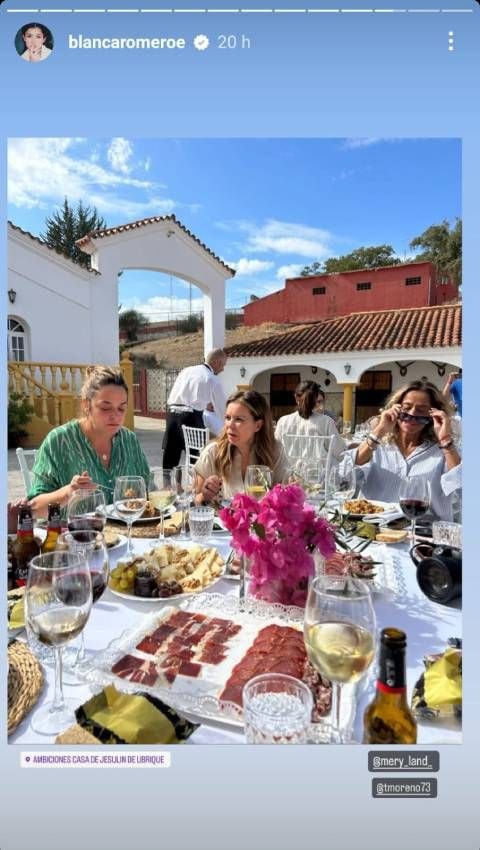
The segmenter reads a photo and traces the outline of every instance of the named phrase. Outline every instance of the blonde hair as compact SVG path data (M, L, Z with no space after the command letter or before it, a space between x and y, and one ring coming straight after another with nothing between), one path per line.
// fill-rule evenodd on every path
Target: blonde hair
M253 447L259 464L272 468L278 458L278 447L274 435L273 423L269 405L261 394L253 390L239 391L231 394L227 400L227 406L232 403L240 403L245 407L256 421L263 420L263 425L255 434ZM219 475L227 479L231 472L234 456L237 449L229 443L225 428L216 440L217 450L215 463Z
M87 367L85 374L85 378L80 392L80 396L83 402L90 401L100 389L108 385L118 386L124 389L128 396L128 387L120 370L108 366L96 365Z
M393 405L402 403L406 395L410 392L423 392L428 396L431 407L441 410L450 417L447 403L440 391L433 383L418 379L405 384L393 392L388 398L383 409L391 408ZM420 433L421 439L432 442L438 442L433 426L433 421L424 426ZM396 424L393 433L384 439L391 442L395 440L398 434L398 424Z

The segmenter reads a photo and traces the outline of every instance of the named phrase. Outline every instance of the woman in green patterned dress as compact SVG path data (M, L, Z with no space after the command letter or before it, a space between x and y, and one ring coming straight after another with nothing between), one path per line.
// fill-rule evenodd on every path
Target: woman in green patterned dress
M112 501L115 481L117 476L134 475L143 476L148 487L150 473L147 460L135 434L123 426L128 400L127 386L120 371L109 367L95 366L88 369L81 393L83 415L77 420L73 420L52 430L47 436L40 447L33 470L33 485L28 495L30 503L37 516L46 515L48 503L56 501L65 506L74 492L100 485L104 491L107 504Z

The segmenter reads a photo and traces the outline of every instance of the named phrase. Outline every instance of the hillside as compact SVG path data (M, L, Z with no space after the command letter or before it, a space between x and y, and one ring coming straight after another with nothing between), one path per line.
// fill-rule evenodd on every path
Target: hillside
M181 368L203 361L203 330L192 334L188 334L141 343L127 348L134 360L136 355L155 355L158 364L168 368ZM269 321L258 326L252 327L241 327L234 330L226 330L225 347L239 343L243 343L261 339L295 329L296 325L276 324Z

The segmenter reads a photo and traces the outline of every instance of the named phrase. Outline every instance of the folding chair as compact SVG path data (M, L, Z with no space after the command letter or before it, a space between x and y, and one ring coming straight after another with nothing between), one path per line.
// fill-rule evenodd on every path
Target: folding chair
M198 428L182 425L182 429L185 443L185 464L189 466L193 465L199 457L203 448L205 447L208 441L208 431L205 429Z
M36 459L37 453L37 449L25 450L22 448L17 448L16 453L18 461L23 478L25 491L25 495L27 496L32 486L32 469Z

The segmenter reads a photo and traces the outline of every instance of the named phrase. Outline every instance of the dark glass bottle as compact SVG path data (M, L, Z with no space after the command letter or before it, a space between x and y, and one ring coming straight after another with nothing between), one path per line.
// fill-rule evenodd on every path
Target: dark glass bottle
M385 628L381 633L379 668L376 695L365 711L364 718L364 743L373 744L416 744L417 732L416 722L407 703L406 690L405 656L406 650L406 634L397 628Z
M12 546L12 567L13 587L20 587L26 584L28 573L28 566L31 559L39 554L39 547L34 537L33 528L33 517L31 508L28 506L20 508L18 516L17 537Z
M48 505L48 512L47 535L41 549L42 554L54 551L56 547L58 537L62 530L61 513L61 505L55 502Z

